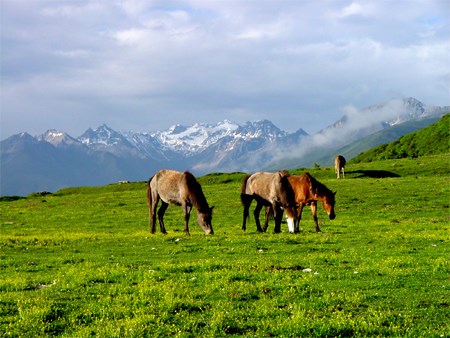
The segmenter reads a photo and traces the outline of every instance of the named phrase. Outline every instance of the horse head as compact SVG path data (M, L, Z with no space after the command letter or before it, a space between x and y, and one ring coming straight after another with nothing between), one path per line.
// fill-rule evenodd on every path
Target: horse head
M336 217L334 209L335 202L335 198L336 192L330 192L329 194L325 195L325 198L323 198L322 203L324 209L327 213L330 220L332 220Z
M213 235L214 233L212 225L212 211L214 207L215 206L211 207L208 207L206 211L203 211L197 210L197 221L199 225L204 231L206 234L210 234Z

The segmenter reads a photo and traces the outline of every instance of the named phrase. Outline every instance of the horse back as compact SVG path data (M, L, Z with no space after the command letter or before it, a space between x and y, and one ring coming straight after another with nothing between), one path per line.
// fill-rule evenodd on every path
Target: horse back
M345 158L341 155L337 155L339 156L336 156L335 161L335 167L339 169L343 167L345 167L346 162Z
M180 188L180 181L182 177L182 173L174 170L163 169L158 172L151 180L150 185L151 190L155 192L164 202L175 205L181 205L182 199L183 199L182 194L183 192Z
M288 179L294 191L296 203L307 203L313 199L312 186L312 182L309 174L307 173L301 175L297 175L289 176Z
M294 194L288 180L289 174L287 171L281 171L276 173L264 172L258 172L245 179L242 189L242 193L248 195L252 195L268 202L273 203L276 201L284 205L290 205L294 200Z
M273 195L274 186L273 182L273 174L266 172L257 172L253 174L246 177L243 184L242 189L242 193L248 195L255 195L259 196L263 198L268 196Z

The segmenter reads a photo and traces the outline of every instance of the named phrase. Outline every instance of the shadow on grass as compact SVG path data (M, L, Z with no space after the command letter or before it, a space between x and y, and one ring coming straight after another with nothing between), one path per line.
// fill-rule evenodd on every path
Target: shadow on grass
M362 178L366 177L375 178L386 178L399 177L401 176L397 174L389 171L383 170L359 170L355 171L350 171L345 173L351 175L357 178Z

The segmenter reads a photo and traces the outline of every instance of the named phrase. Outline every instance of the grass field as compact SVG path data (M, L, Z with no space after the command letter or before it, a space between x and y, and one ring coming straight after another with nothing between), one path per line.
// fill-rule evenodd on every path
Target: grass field
M239 196L242 174L213 174L199 178L210 205L215 205L213 220L215 236L205 236L193 217L190 225L191 237L184 235L181 208L169 207L166 216L167 235L149 235L144 183L63 189L51 195L0 201L1 223L0 337L43 337L56 335L70 337L167 337L222 336L271 337L388 337L450 337L450 154L438 156L347 165L346 179L336 180L332 168L309 169L310 173L336 193L336 220L329 221L320 205L319 216L322 233L315 233L313 221L308 209L304 210L300 234L289 234L285 223L282 234L273 234L273 221L267 233L258 234L251 217L247 232L241 232L242 212Z

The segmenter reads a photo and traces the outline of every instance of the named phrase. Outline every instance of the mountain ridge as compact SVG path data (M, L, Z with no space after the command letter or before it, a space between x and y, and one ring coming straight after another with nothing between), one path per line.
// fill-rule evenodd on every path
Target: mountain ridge
M413 98L395 100L361 109L348 109L342 118L316 134L309 135L300 127L292 134L280 129L269 120L261 120L240 125L225 119L215 124L197 123L191 126L176 124L163 131L146 132L116 131L104 124L94 129L89 128L78 138L73 137L64 132L51 129L41 135L34 137L26 133L17 134L1 142L1 176L8 178L1 181L0 195L24 194L42 190L53 190L68 186L83 185L100 185L122 180L136 181L146 179L161 168L170 168L178 170L191 170L196 175L220 171L240 171L275 170L280 168L293 169L302 166L311 166L317 159L319 154L326 152L332 154L335 150L381 130L385 130L406 121L420 120L450 111L450 107L428 107Z

